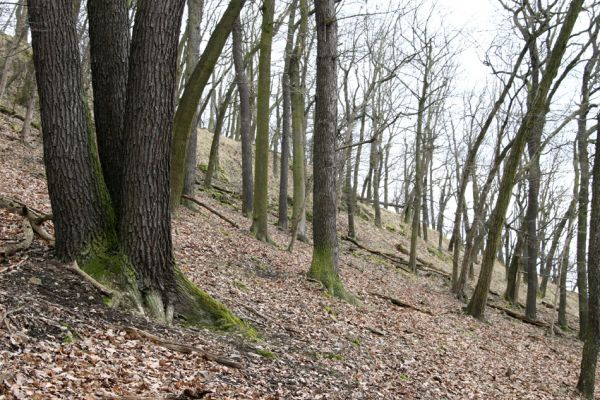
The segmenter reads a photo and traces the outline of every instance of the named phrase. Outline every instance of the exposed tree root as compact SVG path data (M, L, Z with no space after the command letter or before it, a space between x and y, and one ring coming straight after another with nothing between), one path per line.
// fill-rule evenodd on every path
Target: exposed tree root
M243 367L241 363L219 356L203 350L197 347L162 339L159 337L147 332L132 327L118 326L118 328L122 329L128 333L132 339L146 339L156 344L169 349L175 351L185 354L189 354L196 353L208 360L233 368L240 369Z
M193 197L187 195L183 195L182 197L187 200L191 201L200 206L206 209L220 218L227 222L234 227L238 229L239 229L239 225L211 207L202 202L201 202Z
M380 293L374 292L370 292L369 294L389 301L393 304L400 307L404 308L408 308L431 316L434 316L433 312L429 310L423 309L395 298Z
M99 282L93 278L80 268L75 260L71 263L66 265L67 269L77 274L93 286L99 291L103 294L112 297L115 295L115 291L112 290L103 285Z
M35 233L42 239L52 245L54 244L54 238L49 234L45 230L42 226L43 222L49 220L53 217L29 207L20 201L0 196L0 207L10 212L22 216L22 228L24 236L23 240L17 243L0 246L0 254L7 256L28 249L32 244Z

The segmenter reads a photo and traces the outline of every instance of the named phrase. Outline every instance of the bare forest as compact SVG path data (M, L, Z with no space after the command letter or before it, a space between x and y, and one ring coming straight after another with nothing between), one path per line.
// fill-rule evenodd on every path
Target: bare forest
M256 0L18 0L0 3L0 399L591 399L595 398L600 329L600 3L595 0Z

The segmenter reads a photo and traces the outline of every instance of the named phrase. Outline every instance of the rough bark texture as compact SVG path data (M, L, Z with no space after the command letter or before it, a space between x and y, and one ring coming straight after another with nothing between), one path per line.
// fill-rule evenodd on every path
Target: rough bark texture
M588 318L588 327L586 333L581 365L581 370L579 380L577 386L579 390L587 399L594 399L595 380L597 360L599 348L600 332L600 228L597 223L600 219L600 126L597 131L595 149L595 155L593 169L593 176L591 208L591 221L595 221L590 226L589 246L588 283L589 287ZM600 112L597 117L597 122L600 122Z
M71 1L67 0L48 1L30 0L28 4L30 25L32 29L32 42L43 130L44 156L49 195L52 207L56 239L55 251L57 256L66 261L74 260L96 237L103 234L107 224L106 209L102 207L101 175L99 170L95 171L94 147L92 138L87 126L85 108L81 95L82 91L77 35Z
M123 0L108 0L106 1L88 1L89 28L92 83L94 95L94 111L97 143L99 156L105 181L115 210L120 210L121 183L123 158L123 127L125 112L126 95L130 39L127 2Z
M161 2L147 1L138 2L132 39L126 110L127 116L124 129L126 154L123 171L122 216L120 223L120 233L124 250L138 274L138 285L148 307L160 316L160 309L167 310L173 301L171 297L175 291L175 280L169 202L169 158L174 109L173 98L176 85L176 70L177 40L185 0L166 0ZM142 112L138 110L152 110L152 112Z
M540 88L536 94L529 108L515 137L513 146L506 164L498 192L497 202L491 215L488 230L488 237L482 261L480 275L472 297L467 307L467 313L477 318L483 318L495 260L507 208L509 203L517 169L525 146L527 135L533 127L538 115L546 112L546 106L547 98L550 87L556 76L570 36L582 6L584 0L573 0L570 5L552 51L549 55L545 73L540 84Z
M262 9L263 15L260 45L257 102L257 119L256 146L254 198L252 231L259 240L269 241L267 216L268 210L268 170L269 148L270 93L271 79L271 51L273 34L274 0L264 0Z
M252 140L250 131L252 116L250 106L250 90L248 80L244 66L242 45L243 39L241 24L238 17L234 24L232 34L232 50L237 84L239 97L240 130L242 153L242 213L247 217L251 216L253 207L253 188L252 165Z
M336 142L337 108L337 25L334 0L317 0L315 4L317 33L317 64L315 111L315 128L313 145L314 167L313 212L313 256L309 276L322 282L330 293L341 298L350 298L339 277L338 264L338 242L336 229L337 201L336 182Z

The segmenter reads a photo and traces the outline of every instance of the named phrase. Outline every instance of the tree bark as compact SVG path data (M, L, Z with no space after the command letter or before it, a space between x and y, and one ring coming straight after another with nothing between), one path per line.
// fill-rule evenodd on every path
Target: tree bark
M52 208L56 239L55 250L57 257L65 261L72 261L97 238L105 234L109 218L102 202L109 199L103 195L103 183L97 161L94 157L94 142L87 125L85 108L81 94L82 89L77 36L71 1L61 0L49 2L41 0L28 0L29 24L32 29L32 43L43 130L44 156L49 195Z
M588 282L589 288L588 313L588 328L586 332L581 364L581 369L577 389L588 399L594 399L596 368L599 348L600 332L600 228L598 224L600 218L600 112L597 116L598 129L597 129L593 170L593 175L591 209L591 222L589 240L589 247Z
M169 163L171 136L173 125L174 105L173 101L176 83L177 42L185 0L168 0L157 2L148 0L138 2L132 39L126 110L127 117L124 128L124 143L126 151L123 164L122 217L120 223L120 234L124 251L138 274L138 286L148 309L159 319L168 319L169 310L173 305L176 289L169 203ZM139 112L139 110L152 110L152 112Z
M250 131L252 116L250 106L250 90L243 61L243 54L242 47L243 37L241 24L238 17L234 24L232 32L232 49L240 106L240 130L242 153L242 213L247 217L251 217L253 206L253 188L252 165L252 140Z
M103 174L113 205L118 215L121 206L121 182L123 171L124 152L123 147L123 127L124 123L130 42L128 12L127 2L122 0L108 0L104 1L87 1L89 20L90 52L96 135L99 156Z
M271 73L271 53L273 34L274 0L264 0L262 10L263 15L261 31L259 63L257 102L257 118L255 172L253 219L251 230L258 240L269 241L267 216L268 210L268 171L269 149L269 138Z
M340 280L338 265L338 243L336 227L337 206L336 157L337 102L337 24L334 0L315 0L317 36L316 90L315 109L315 126L313 146L314 183L313 190L313 253L309 276L323 283L324 287L333 295L345 299L351 299Z

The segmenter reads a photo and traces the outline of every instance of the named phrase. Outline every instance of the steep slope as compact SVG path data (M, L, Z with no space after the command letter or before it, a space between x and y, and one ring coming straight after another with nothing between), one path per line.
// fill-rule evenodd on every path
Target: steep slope
M11 256L0 264L0 397L36 399L57 398L155 398L386 399L557 399L574 398L581 344L571 335L547 337L543 328L519 322L489 307L487 324L461 314L462 304L450 296L446 274L450 271L449 254L423 242L419 244L420 258L430 265L417 276L398 268L397 258L405 257L395 249L400 242L407 248L409 231L396 214L384 213L384 229L376 229L370 222L358 218L359 245L393 255L381 257L342 239L340 266L345 285L362 300L357 308L326 295L318 284L305 278L311 258L311 245L298 242L293 253L285 251L290 235L270 226L275 245L258 242L248 234L250 222L239 214L239 199L232 193L199 190L196 197L240 225L237 229L205 209L180 211L173 224L177 260L182 269L195 281L259 330L261 337L255 341L211 331L162 326L137 316L106 308L98 291L52 259L48 246L37 239L28 251ZM49 211L40 147L30 150L18 142L7 121L0 116L0 195L17 198L44 211ZM224 138L221 150L223 180L217 183L232 192L239 190L238 144ZM0 237L10 241L20 236L18 219L0 210ZM193 350L203 350L230 360L229 367L208 359ZM498 267L494 290L501 293L503 267ZM205 147L207 134L201 136L200 164L206 163ZM345 215L339 215L340 232L345 232ZM542 319L549 321L549 310L540 306ZM574 326L576 311L571 308L569 318ZM490 301L503 304L496 295ZM385 296L396 299L396 306Z

